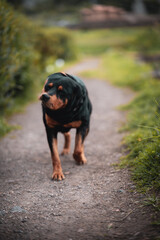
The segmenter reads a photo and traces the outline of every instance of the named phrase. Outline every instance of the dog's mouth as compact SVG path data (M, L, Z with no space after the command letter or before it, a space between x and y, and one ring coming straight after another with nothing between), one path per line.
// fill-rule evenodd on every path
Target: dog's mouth
M40 95L39 100L43 101L42 102L42 105L46 108L53 110L56 110L64 108L67 104L68 103L68 99L63 100L59 98L56 97L56 95L50 96L48 94L44 94L44 93Z
M53 103L49 102L46 102L42 101L42 105L47 108L52 109L54 109L54 107Z
M39 100L41 100L42 104L45 108L54 109L55 107L52 101L51 100L51 96L49 96L49 95L45 93L46 94L42 93L39 97Z
M67 106L68 100L66 99L64 103L62 101L58 101L54 103L50 102L52 101L47 101L49 102L42 101L42 105L46 108L50 109L51 110L57 110L65 108L66 104Z

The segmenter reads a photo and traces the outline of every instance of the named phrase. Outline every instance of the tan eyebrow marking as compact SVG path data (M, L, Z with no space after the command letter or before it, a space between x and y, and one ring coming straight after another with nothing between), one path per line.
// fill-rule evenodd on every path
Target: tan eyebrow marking
M53 83L49 83L48 86L51 87L53 86Z
M62 90L64 88L60 85L58 88L58 90Z

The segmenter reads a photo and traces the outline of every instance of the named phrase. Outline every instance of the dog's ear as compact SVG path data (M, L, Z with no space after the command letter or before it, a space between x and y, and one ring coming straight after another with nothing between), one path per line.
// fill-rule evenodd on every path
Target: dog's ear
M76 105L80 105L78 104L83 103L83 101L85 94L85 88L83 88L80 84L76 84L75 88L74 89L73 100L74 98L74 104L76 101Z
M83 88L78 84L75 84L73 91L73 95L77 97L75 98L78 98L82 96L84 91L83 92Z

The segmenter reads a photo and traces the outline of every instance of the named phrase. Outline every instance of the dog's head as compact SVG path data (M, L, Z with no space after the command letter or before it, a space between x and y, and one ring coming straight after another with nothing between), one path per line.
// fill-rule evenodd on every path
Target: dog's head
M45 82L41 95L39 96L39 100L41 100L44 107L48 108L52 110L56 110L65 108L68 104L69 103L71 103L74 99L76 97L80 94L81 94L81 89L76 82L71 79L68 75L61 73L57 73L50 75Z

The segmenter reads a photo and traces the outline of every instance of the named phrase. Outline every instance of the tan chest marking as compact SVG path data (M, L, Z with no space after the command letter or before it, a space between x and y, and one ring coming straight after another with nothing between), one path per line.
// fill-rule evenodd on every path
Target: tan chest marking
M54 128L55 126L62 125L50 117L46 114L45 113L45 117L47 125L51 128ZM74 121L63 125L63 127L70 128L77 128L81 126L82 122L83 121L78 120L80 121Z
M81 126L82 122L83 121L78 120L80 121L75 121L68 123L62 126L66 127L77 128Z
M56 126L60 125L61 124L51 118L46 114L45 115L46 122L48 126L48 127L53 128Z

